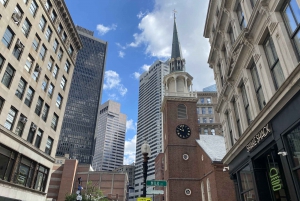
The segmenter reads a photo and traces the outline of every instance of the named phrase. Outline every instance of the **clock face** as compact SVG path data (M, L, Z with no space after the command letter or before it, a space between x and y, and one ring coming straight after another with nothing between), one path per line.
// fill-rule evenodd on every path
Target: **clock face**
M190 129L187 125L181 124L177 126L176 129L176 133L178 136L179 137L183 139L185 139L189 138L191 134L191 130Z

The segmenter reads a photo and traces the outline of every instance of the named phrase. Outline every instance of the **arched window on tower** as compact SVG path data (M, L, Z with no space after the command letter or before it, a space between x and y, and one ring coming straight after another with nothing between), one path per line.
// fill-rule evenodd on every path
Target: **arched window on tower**
M203 182L202 180L201 185L201 191L202 197L202 201L205 201L205 194Z
M211 194L211 190L210 185L209 178L207 178L207 191L208 201L212 201Z
M179 104L178 107L178 119L187 119L187 115L186 106L183 104Z

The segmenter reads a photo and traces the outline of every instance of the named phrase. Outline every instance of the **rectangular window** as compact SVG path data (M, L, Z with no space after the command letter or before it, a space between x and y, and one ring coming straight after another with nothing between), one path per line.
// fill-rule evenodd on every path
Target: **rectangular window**
M52 12L50 16L50 17L53 23L54 21L55 23L55 21L57 17L57 15L55 11L56 10L52 10Z
M225 114L226 115L227 123L229 133L230 143L231 141L231 146L235 145L234 144L233 134L232 129L231 123L230 119L229 114L227 111Z
M242 134L241 129L241 124L239 115L238 111L237 104L236 100L234 98L233 102L232 102L235 115L237 126L238 132L238 136L241 136L241 132Z
M15 132L17 135L21 137L22 136L25 125L26 121L27 123L27 119L22 113L19 118L19 122L18 120Z
M0 0L0 4L1 3L5 6L6 6L7 0Z
M41 140L43 135L43 131L40 129L38 129L37 134L35 141L35 142L34 146L38 148L40 148Z
M45 3L45 7L48 12L49 12L52 7L52 5L50 1L51 0L47 0Z
M0 73L1 71L1 70L5 61L5 59L0 53Z
M71 44L68 49L68 52L71 57L73 54L74 49L73 48Z
M45 28L46 22L47 22L44 16L42 14L41 20L40 18L39 26L42 31L43 32Z
M35 0L32 0L31 4L29 9L32 15L35 16L38 8L37 2L36 4Z
M207 104L211 104L211 98L206 98L206 100Z
M0 96L0 115L2 110L2 109L4 105L5 100Z
M215 135L215 129L211 129L211 134L214 135Z
M19 39L18 39L15 45L12 53L17 60L19 60L21 55L23 51L24 46Z
M39 55L42 60L44 60L46 53L47 50L45 46L46 45L42 45Z
M57 65L56 64L53 70L52 74L54 78L57 78L57 76L59 69Z
M20 81L19 82L18 87L15 94L19 99L23 99L22 98L24 94L25 90L27 84L25 80L21 77Z
M41 69L41 68L37 63L36 65L32 75L33 81L34 79L37 83L38 80Z
M49 63L48 61L47 67L50 72L52 70L53 62L54 64L54 60L50 55Z
M51 128L56 131L58 120L58 116L54 113L51 123Z
M208 107L208 114L213 114L213 108L212 107Z
M206 108L204 107L200 108L202 109L202 114L206 114Z
M61 61L63 54L63 50L60 48L57 55L59 60L60 61Z
M12 150L10 148L3 146L5 145L0 144L0 155L1 167L2 167L0 170L0 179L7 181L10 181L12 175L12 171L14 166L16 157L16 153ZM3 1L1 0L0 0L1 3Z
M64 31L61 38L63 42L65 42L67 38L67 35Z
M24 13L23 14L23 10L20 8L19 4L17 4L14 10L14 13L12 15L12 19L13 19L15 24L19 25L19 21L20 22L22 18Z
M203 119L202 117L203 123L207 123L207 118L203 117Z
M46 104L45 103L42 114L42 119L46 122L47 121L48 113L49 113L49 109L50 107Z
M27 141L31 143L32 143L34 138L36 129L36 125L33 123L31 123L31 127L29 128L29 132L27 137Z
M49 78L46 76L45 76L43 81L42 84L42 90L45 91L46 91L49 81Z
M32 26L28 19L26 18L24 21L23 25L22 26L22 31L25 36L28 37L29 34Z
M44 192L46 187L48 175L49 173L49 169L41 165L39 165L36 178L35 185L34 184L34 189L37 190Z
M233 34L232 26L229 26L228 33L230 39L231 45L233 45L235 41L234 32Z
M48 25L46 32L45 31L45 36L48 42L49 41L50 41L52 33L52 31L50 27Z
M59 44L57 40L55 38L53 45L53 50L56 54L57 49Z
M209 123L214 123L213 118L209 118Z
M200 114L200 109L201 108L197 107L197 114Z
M249 198L256 198L255 191L254 193L253 181L252 170L251 170L249 165L248 165L240 171L239 174L241 185L241 197L245 198L242 200L247 200Z
M265 53L268 61L269 67L271 72L275 87L276 91L279 88L284 81L285 78L284 77L282 69L280 63L272 38L269 35L266 40L263 46L264 46Z
M64 67L64 69L68 74L69 72L70 64L68 60L67 59Z
M49 155L51 155L52 148L53 144L53 139L50 137L48 137L45 149L45 153Z
M221 64L219 63L218 62L218 67L220 78L221 85L223 88L224 80L221 68Z
M60 110L61 106L61 105L63 98L61 95L62 94L58 94L56 102L56 105Z
M246 22L242 8L240 2L238 2L237 9L237 11L236 9L239 25L241 30L246 27Z
M200 98L200 103L203 104L204 104L204 98Z
M37 51L38 48L41 40L37 34L36 34L33 40L32 46L35 51Z
M30 86L27 91L26 98L25 97L25 102L24 103L29 107L31 107L31 105L34 95L35 92Z
M2 79L2 83L8 88L10 87L15 71L15 70L9 63L5 71Z
M27 72L30 72L32 65L34 61L32 57L30 56L32 55L28 55L26 62L24 67Z
M208 129L206 128L204 128L204 134L207 135L208 135Z
M67 81L65 77L63 76L61 80L60 87L64 90L65 90L66 82ZM197 109L198 109L198 108L197 107Z
M253 62L250 70L251 72L251 74L253 82L254 87L256 94L257 102L258 100L259 109L262 110L262 109L265 105L266 104L265 102L264 95L262 89L262 88L258 74L258 73L255 63Z
M242 98L243 100L245 111L248 125L250 124L251 120L250 109L248 100L245 86L246 85L242 84L241 87Z
M8 48L9 48L12 42L13 38L15 34L14 33L10 28L11 27L7 27L7 28L2 39L3 44Z
M48 95L51 99L53 94L54 89L54 85L51 83L49 86L48 91Z
M59 35L63 29L62 25L60 23L57 29Z
M35 112L38 116L40 116L42 108L43 102L44 102L42 98L40 97L39 97L36 105Z
M12 130L15 120L18 111L12 106L13 107L11 107L9 112L5 123L4 126L6 128L9 130Z
M14 179L14 183L25 186L26 187L30 187L30 186L32 182L34 171L34 169L36 165L36 163L30 159L24 156L22 156Z
M24 3L27 4L28 0L23 0Z

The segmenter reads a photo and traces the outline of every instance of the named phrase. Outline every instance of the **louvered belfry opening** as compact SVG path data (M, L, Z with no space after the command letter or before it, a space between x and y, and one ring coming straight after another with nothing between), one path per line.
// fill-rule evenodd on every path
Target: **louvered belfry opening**
M187 117L186 106L183 104L179 104L178 107L178 119L187 119Z

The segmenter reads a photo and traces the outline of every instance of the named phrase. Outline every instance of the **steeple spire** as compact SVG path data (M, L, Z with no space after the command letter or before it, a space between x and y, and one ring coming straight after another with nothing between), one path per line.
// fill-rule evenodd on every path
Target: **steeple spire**
M178 36L177 28L176 23L176 12L177 12L174 8L173 13L174 11L174 20L173 33L172 48L170 64L170 71L171 73L175 71L185 71L185 65L184 67L185 61L182 56L180 44Z

